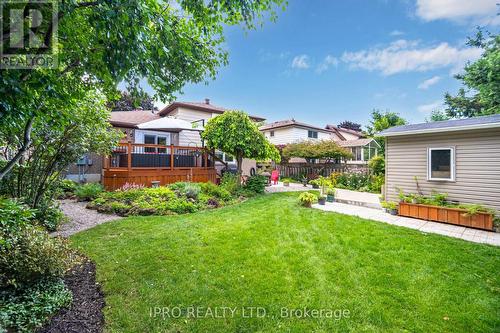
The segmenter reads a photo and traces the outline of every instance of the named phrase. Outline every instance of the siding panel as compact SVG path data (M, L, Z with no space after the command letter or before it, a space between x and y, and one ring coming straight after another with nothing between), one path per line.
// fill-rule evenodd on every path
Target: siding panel
M448 193L450 200L455 200L465 203L475 203L484 204L500 212L500 129L492 129L488 130L455 132L430 134L410 135L402 137L387 137L386 158L387 162L386 169L387 200L397 201L398 189L408 192L417 192L416 183L414 177L417 176L419 185L424 194L429 194L433 191ZM427 181L427 149L431 147L455 147L456 173L456 182Z

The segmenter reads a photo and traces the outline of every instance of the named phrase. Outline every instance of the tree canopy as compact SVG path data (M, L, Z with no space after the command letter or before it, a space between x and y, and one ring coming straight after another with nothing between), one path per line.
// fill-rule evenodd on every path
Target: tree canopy
M235 156L238 166L238 172L241 173L242 161L243 158L249 158L259 160L264 160L271 159L280 163L280 156L279 152L275 146L271 144L259 130L256 124L251 120L247 114L241 111L227 111L222 114L210 119L207 123L204 130L201 134L202 139L204 140L207 147L220 150L231 155Z
M368 135L372 137L376 140L380 147L378 150L380 155L384 155L385 151L385 142L384 138L380 137L375 134L391 127L408 124L404 118L400 117L398 113L392 112L388 110L384 111L376 109L372 110L370 123L367 127L367 131Z
M157 110L158 108L154 106L154 100L150 95L145 92L140 91L135 94L133 94L127 91L122 91L119 99L115 101L110 101L107 106L113 111L131 111L139 109L146 110Z
M283 156L287 158L298 157L308 159L323 159L328 161L343 158L347 159L352 157L352 153L348 150L339 146L334 140L322 140L318 141L304 140L299 142L286 145L282 151Z
M54 68L14 69L0 69L0 126L4 127L2 134L9 132L7 137L0 137L0 144L14 136L25 142L8 165L0 170L0 180L20 158L30 145L30 133L35 120L50 124L65 117L59 110L76 107L89 90L101 94L109 101L119 97L116 87L120 82L140 91L140 81L146 81L155 91L154 98L169 101L188 82L199 82L214 78L219 67L227 64L227 52L224 48L224 27L230 25L241 25L247 29L254 28L268 18L275 19L277 8L286 6L285 0L214 0L209 2L202 0L178 0L174 2L153 0L126 0L69 1L51 0L58 3L58 38L54 39L52 29L46 29L43 38L51 46L57 45L58 66ZM5 11L14 7L22 9L28 15L27 3L6 2L3 7ZM10 36L7 23L2 28L3 43L7 43ZM51 6L44 6L43 17L50 16Z
M362 131L362 126L361 124L346 120L347 121L344 121L339 124L338 123L338 127L352 130L357 131Z
M461 81L465 87L460 88L456 96L452 96L449 92L445 94L445 101L446 107L445 114L447 118L467 118L500 113L500 35L490 35L487 38L483 32L479 30L474 38L469 38L468 45L482 48L484 51L482 55L476 62L466 65L464 69L464 73L454 76Z

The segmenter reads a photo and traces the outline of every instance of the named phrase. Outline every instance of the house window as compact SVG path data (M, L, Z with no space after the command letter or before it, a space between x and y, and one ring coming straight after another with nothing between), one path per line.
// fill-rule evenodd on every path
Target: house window
M318 137L318 133L317 131L313 131L309 130L308 133L308 138L312 138L317 139Z
M275 134L274 131L270 131L270 137L274 137Z
M428 148L428 180L450 181L454 181L455 175L455 152L454 148L449 147L445 148Z
M152 135L144 135L144 144L152 144L152 145L156 144L156 136ZM155 152L155 148L151 147L145 147L144 150L144 152L151 153L151 152Z
M145 134L144 137L144 144L153 145L157 145L166 146L169 144L169 140L170 138L166 136L153 135L149 134ZM164 153L168 152L166 148L144 147L144 152L148 152L150 153L155 152L160 153Z

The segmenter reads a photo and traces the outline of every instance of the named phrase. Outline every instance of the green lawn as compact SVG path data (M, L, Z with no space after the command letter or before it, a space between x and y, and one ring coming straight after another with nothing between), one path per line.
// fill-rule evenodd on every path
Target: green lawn
M107 305L105 312L107 330L113 332L327 332L335 331L372 332L487 332L500 331L500 249L347 216L298 207L296 193L283 193L258 197L241 204L212 211L179 216L159 217L133 217L104 224L72 237L73 243L97 263L99 281L103 284ZM281 309L305 308L323 310L322 318L290 318L281 316ZM222 307L236 307L235 313L224 318L191 318L194 306L200 314L210 317L209 308L222 317ZM259 313L267 315L263 318L248 318L252 307L262 307ZM165 307L165 317L150 315L154 307ZM180 318L169 318L168 308L177 316L178 309L186 310ZM332 318L331 311L347 311L341 319Z

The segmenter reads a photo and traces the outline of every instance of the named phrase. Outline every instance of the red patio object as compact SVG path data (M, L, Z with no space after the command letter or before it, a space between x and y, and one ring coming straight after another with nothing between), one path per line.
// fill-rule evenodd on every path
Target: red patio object
M273 170L271 174L271 180L272 180L274 185L276 185L278 183L279 177L279 171L277 170Z

